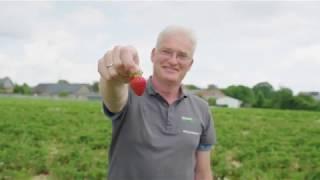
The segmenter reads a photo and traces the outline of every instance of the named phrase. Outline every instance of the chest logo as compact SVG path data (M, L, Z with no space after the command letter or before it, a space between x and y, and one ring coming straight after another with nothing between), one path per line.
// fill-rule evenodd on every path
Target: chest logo
M184 121L191 122L193 122L193 119L190 117L183 116L180 118Z

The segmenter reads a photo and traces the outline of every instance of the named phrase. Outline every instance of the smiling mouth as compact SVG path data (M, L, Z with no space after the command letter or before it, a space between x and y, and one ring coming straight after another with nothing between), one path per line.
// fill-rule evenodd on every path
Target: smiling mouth
M174 68L166 67L164 67L165 70L169 72L178 72L178 70Z

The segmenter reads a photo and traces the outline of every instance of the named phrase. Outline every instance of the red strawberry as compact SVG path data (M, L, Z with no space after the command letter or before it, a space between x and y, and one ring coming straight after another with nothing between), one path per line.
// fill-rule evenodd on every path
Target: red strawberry
M131 75L130 84L131 87L137 96L141 96L143 94L146 87L146 80L141 76L141 72L137 72L139 73L133 73L135 74Z

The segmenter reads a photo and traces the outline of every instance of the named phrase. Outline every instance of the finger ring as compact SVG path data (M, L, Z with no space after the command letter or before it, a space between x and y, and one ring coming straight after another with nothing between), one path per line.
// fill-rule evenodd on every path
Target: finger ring
M106 68L109 68L113 66L112 62L111 64L107 65L106 64Z

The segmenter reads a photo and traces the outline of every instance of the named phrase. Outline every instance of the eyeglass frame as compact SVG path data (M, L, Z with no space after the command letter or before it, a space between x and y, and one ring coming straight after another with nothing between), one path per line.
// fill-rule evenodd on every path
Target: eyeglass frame
M187 62L193 59L192 58L192 57L188 55L188 53L180 51L176 51L172 49L168 48L156 48L156 49L159 53L161 55L166 57L167 58L173 58L171 57L175 56L177 60L183 62Z

